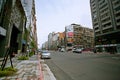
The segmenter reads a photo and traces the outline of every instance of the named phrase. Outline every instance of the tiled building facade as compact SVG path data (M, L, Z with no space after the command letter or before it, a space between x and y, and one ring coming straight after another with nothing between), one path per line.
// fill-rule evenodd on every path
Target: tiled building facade
M0 25L5 31L6 32L4 36L2 35L0 35L0 50L1 48L0 53L0 57L3 57L5 53L6 49L5 46L10 46L13 50L14 48L14 52L17 52L17 50L22 48L22 41L21 43L23 29L25 26L26 18L23 7L22 6L21 1L19 0L5 0L5 3L3 0L3 4L1 5L3 5L1 9L0 18Z

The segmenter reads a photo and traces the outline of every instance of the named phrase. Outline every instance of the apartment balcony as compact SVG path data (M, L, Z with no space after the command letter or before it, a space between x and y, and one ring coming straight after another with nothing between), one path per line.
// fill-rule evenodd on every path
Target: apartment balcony
M101 30L98 29L94 31L96 32L95 33L99 32Z
M118 2L120 0L112 0L112 4L113 2L114 4Z
M105 6L106 6L107 3L106 2L102 3L104 2L101 3L100 1L99 5L100 3L99 7L101 8ZM102 1L103 0L101 0L101 1Z
M120 2L116 2L118 1L114 2L113 1L114 7L115 8L116 8L120 6L120 4L119 6Z
M94 26L98 25L98 21L94 22L93 23Z
M115 14L120 13L120 9L116 11L115 10Z
M116 20L120 19L120 15L116 17Z
M104 27L103 26L102 30L106 30L107 29L112 28L112 25Z
M120 26L120 23L118 23L116 24Z
M101 16L101 20L104 20L110 17L109 15L104 15L109 12L106 11L106 13L100 15L103 15Z
M104 22L103 21L102 26L106 27L103 25L110 24L107 26L111 25L111 20L109 20Z
M95 9L92 9L92 12L96 12L97 11L96 7Z
M104 10L104 9L108 8L108 6L104 6L106 7L100 8L100 10Z
M92 26L94 27L94 29L99 27L98 23L97 25Z

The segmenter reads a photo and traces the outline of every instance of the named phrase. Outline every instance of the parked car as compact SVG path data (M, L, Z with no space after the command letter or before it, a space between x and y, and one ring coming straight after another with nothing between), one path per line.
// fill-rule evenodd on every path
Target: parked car
M63 48L62 47L60 51L62 52L65 52L65 49Z
M72 50L73 54L76 50L76 48L73 48Z
M51 53L46 50L45 50L41 52L41 59L48 59L46 58L50 59L51 57Z
M79 49L75 49L74 48L73 53L82 53L82 49L77 48Z

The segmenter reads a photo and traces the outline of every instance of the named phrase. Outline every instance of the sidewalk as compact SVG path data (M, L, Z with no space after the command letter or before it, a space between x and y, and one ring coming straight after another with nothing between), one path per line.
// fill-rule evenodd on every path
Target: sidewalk
M12 76L0 77L0 80L43 80L43 76L41 68L40 59L38 55L33 55L32 58L31 56L29 60L20 60L22 61L18 60L17 59L16 57L12 59L13 63L13 66L18 69L17 73L16 74ZM6 66L11 66L10 63L9 59Z

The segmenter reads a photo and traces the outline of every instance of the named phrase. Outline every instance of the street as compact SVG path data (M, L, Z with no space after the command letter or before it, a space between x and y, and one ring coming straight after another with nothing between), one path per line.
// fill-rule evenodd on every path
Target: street
M56 78L56 80L120 80L120 55L106 54L94 54L90 53L92 54L84 53L80 54L69 52L61 52L55 51L57 52L52 51L51 57L53 58L49 59L45 59L45 62L49 67L53 73Z

